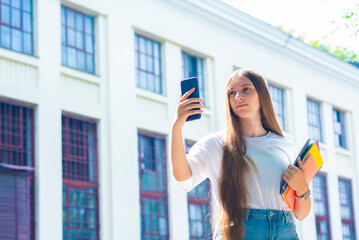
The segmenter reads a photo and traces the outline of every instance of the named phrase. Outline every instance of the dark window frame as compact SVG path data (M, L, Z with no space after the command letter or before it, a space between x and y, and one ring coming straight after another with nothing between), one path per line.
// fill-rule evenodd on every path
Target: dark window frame
M136 78L136 87L153 92L161 95L163 94L162 69L162 63L161 42L151 39L139 34L135 33L135 56ZM147 63L148 58L151 60L153 70L151 71L148 69L142 69L141 67L143 64L148 68ZM141 41L145 41L145 52L141 52ZM157 58L155 53L156 49L155 45L157 45L158 53ZM145 63L142 63L141 56L144 56ZM147 48L149 43L151 46L151 52ZM156 74L156 66L158 63L158 70L158 74ZM150 82L149 77L153 78L153 82ZM152 84L152 89L150 88L150 84Z
M354 233L353 239L357 239L356 238L355 219L353 201L353 196L352 181L353 180L342 177L339 177L338 181L339 189L339 201L340 199L341 200L340 191L341 191L340 186L340 182L343 182L349 186L349 189L344 189L350 191L346 192L347 196L348 197L350 201L350 205L345 205L345 206L350 208L350 210L349 210L352 214L352 219L343 219L341 215L342 224L349 225L353 230L353 235ZM340 204L341 210L343 206L342 202L340 200ZM348 236L342 236L343 238Z
M36 200L35 168L35 115L35 107L13 101L4 99L0 99L0 153L1 153L5 151L14 153L5 155L10 158L15 156L14 154L19 152L25 154L26 151L30 151L29 155L31 159L31 164L29 163L12 161L7 160L5 163L0 154L0 172L4 174L10 174L14 176L22 175L26 175L29 188L28 196L29 198L29 217L28 221L29 225L29 239L34 240L36 235L36 221L35 223L36 213L35 204ZM18 121L21 125L25 123L25 121L31 121L26 131L31 131L30 135L26 136L24 133L24 128L20 126L19 136L22 140L20 146L12 144L6 144L2 143L3 127L4 122L2 118L9 118L7 119L14 123L14 118L12 110L17 108L19 111ZM5 117L3 110L6 106L10 108L10 116ZM25 141L30 141L29 149L23 149ZM5 125L4 129L10 130L10 136L13 129L14 131L14 126L6 127ZM27 119L20 119L25 117L24 115L26 115ZM25 110L27 113L23 114Z
M24 0L20 0L20 7L21 8L13 6L12 6L11 2L10 4L4 3L0 0L0 11L2 11L2 8L5 6L9 8L9 18L10 24L4 23L1 18L0 21L0 47L2 47L13 51L32 56L34 55L34 44L33 31L34 33L33 24L33 0L29 0L29 4L30 10L25 10L24 7ZM2 40L1 28L2 26L10 28L10 47L7 47L1 44ZM17 50L12 46L13 44L13 36L12 30L17 30L21 32L21 50ZM12 15L13 9L19 11L20 11L20 27L14 26L12 24ZM24 46L24 34L27 34L31 35L31 51L27 52L25 51ZM30 19L31 21L30 26L31 30L29 31L25 30L24 27L24 13L30 15Z
M181 53L182 57L182 75L183 79L186 79L192 77L197 77L198 79L199 88L200 98L204 99L204 102L201 103L208 107L208 97L205 90L206 88L206 84L204 70L204 58L196 56L187 52L183 50L182 51ZM197 62L196 63L196 68L195 72L192 72L192 69L188 69L188 63L187 65L188 60Z
M347 147L346 129L345 124L345 113L342 111L335 108L333 108L333 126L335 142L335 146L338 147L346 149ZM339 122L340 126L340 129L341 133L338 133L336 130L336 126Z
M320 102L307 98L307 105L308 125L308 133L311 138L314 138L320 142L323 142L321 118L321 106ZM311 133L315 131L319 131L319 139L316 139ZM319 125L318 126L315 122L311 121L312 118L316 118L317 122L318 120Z
M330 212L328 202L327 183L327 175L324 173L318 172L315 178L321 178L320 182L321 181L323 181L324 186L320 186L322 190L323 188L324 190L324 203L326 207L326 216L323 216L315 214L316 226L317 236L322 235L322 234L320 231L320 223L324 221L328 222L327 226L328 228L327 239L331 240L331 233L330 216ZM316 191L314 183L313 184L313 195L314 195L313 199L314 205L319 201L315 198Z
M280 105L280 108L282 112L281 116L278 112L275 111L275 114L277 118L278 122L283 129L283 130L288 131L287 121L286 117L285 98L284 93L285 95L285 88L274 85L270 83L268 85L268 91L269 91L273 106L274 110L276 109L277 104ZM280 94L279 99L277 95L277 94L279 92ZM275 95L272 94L275 93ZM271 92L274 91L276 92Z
M68 7L64 5L61 5L61 35L62 57L61 55L62 61L62 65L73 69L91 74L96 74L97 69L96 68L96 63L95 30L95 17L91 16L72 8ZM70 27L68 23L68 12L70 11L74 13L74 25L76 25L76 14L80 14L83 20L82 23L82 31L76 29L76 26ZM68 50L75 49L75 66L71 66L68 62ZM84 53L84 64L83 68L79 67L77 58L78 56L78 52ZM76 47L77 41L76 33L81 32L83 48ZM86 42L87 44L86 36L91 37L92 53L86 50ZM90 18L92 26L91 27L91 34L86 32L86 18ZM69 29L73 31L74 37L74 46L69 43L68 35ZM88 66L87 59L88 54L91 58L91 66ZM64 11L65 19L62 19L63 14L62 11ZM64 56L64 51L66 51L66 56ZM65 33L63 30L64 27ZM62 35L65 34L65 37Z
M71 226L71 216L70 212L72 208L78 211L85 209L85 213L86 219L88 219L89 213L94 211L96 215L93 221L96 226L95 234L96 234L95 238L90 239L100 239L100 215L98 169L98 153L97 130L97 125L96 121L69 115L70 114L62 114L62 144L63 152L62 156L63 172L63 213L65 218L63 218L63 230L64 234L63 238L66 239L67 235L66 233L72 231L92 231L88 226L92 224L86 220L85 226ZM81 145L88 145L84 147L84 149L93 148L93 162L89 161L89 156L84 156L80 154L69 154L69 147L72 141L70 135L70 131L81 134L84 139L88 138L91 133L93 136L92 142L93 146L89 146L89 142L78 138L79 142L77 147L81 148ZM79 163L79 160L87 160L89 169L92 168L93 174L92 179L90 176L90 170L81 172L76 172L79 174L71 175L67 174L65 166L70 162ZM76 192L84 192L85 196L85 205L71 204L69 194L70 190L74 190ZM95 203L93 207L89 206L87 200L90 195L93 195ZM81 125L76 126L74 123L72 127L69 126L70 122L71 121L78 123L82 123L82 129L76 128ZM93 133L88 132L89 126L91 126ZM90 153L82 151L87 155ZM77 153L82 152L77 149ZM79 221L74 221L78 224L79 224ZM81 215L77 214L77 218Z
M169 234L169 228L168 205L168 201L167 178L167 167L166 163L167 159L166 152L166 140L164 136L157 135L142 131L138 131L138 156L139 166L140 188L140 209L141 219L145 216L143 204L145 199L154 199L159 202L159 199L163 199L165 202L165 214L167 230L167 234L166 239L169 240L170 235ZM160 186L156 187L156 189L159 191L142 189L143 187L141 183L142 176L145 170L151 172L157 173L157 174L161 174L160 172L158 173L157 172L158 167L157 166L158 163L156 154L154 154L156 167L156 170L154 171L147 169L141 169L142 159L141 154L142 156L141 147L141 137L145 137L148 138L153 139L154 146L155 148L155 139L156 139L162 142L162 150L161 148L162 156L163 172L161 177L163 177L163 191L159 190ZM141 235L142 239L147 236L156 236L161 237L159 230L159 224L157 233L145 232L145 227L144 223L141 223ZM160 217L157 211L157 219ZM156 152L156 149L153 150Z

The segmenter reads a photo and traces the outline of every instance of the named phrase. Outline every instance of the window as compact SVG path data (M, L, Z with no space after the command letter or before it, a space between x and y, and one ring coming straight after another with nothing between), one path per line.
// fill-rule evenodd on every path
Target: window
M0 100L0 223L0 239L13 239L17 240L22 239L35 239L35 230L34 178L34 112L33 108L15 103Z
M201 98L205 100L206 98L205 93L204 76L203 71L203 59L189 54L182 51L182 62L183 78L197 77L198 79L200 98ZM201 104L205 104L205 101L204 102Z
M135 54L136 76L136 86L140 88L145 89L162 95L161 63L161 46L159 42L146 38L135 33Z
M167 200L167 186L166 153L165 155L166 150L165 141L163 137L142 133L138 133L139 155L140 196L141 218L141 235L142 239L151 239L168 240L169 238L168 225Z
M351 180L339 179L339 193L341 210L342 226L343 240L354 240L356 239L355 234L355 226L354 217L353 212L354 214L352 196Z
M75 69L93 74L95 73L94 57L95 53L94 46L94 18L64 6L61 6L61 17L62 39L62 64Z
M276 114L279 125L285 130L287 130L285 119L284 108L284 89L276 87L270 84L269 83L268 87L272 102L275 113Z
M209 192L210 188L210 184L209 179L207 179L201 183L197 186L190 192L188 194L188 208L189 224L189 228L190 240L209 239L211 238L211 232L209 212L209 202L210 202L209 198L210 194ZM193 145L193 143L186 141L185 148L187 154Z
M98 170L97 147L97 140L96 123L93 121L75 118L68 116L62 116L62 146L63 158L62 162L63 172L63 239L84 239L99 240L99 219L98 186Z
M320 174L318 174L314 177L313 182L313 190L314 206L316 223L317 235L317 239L320 240L329 240L331 239L330 234L329 214L328 201L327 192L326 175Z
M308 125L309 137L319 141L322 142L321 124L320 111L320 105L318 102L308 99L307 100L308 122Z
M188 206L189 224L189 228L190 240L209 239L211 238L209 210L209 180L207 179L197 186L192 191L188 193Z
M168 237L167 210L167 203L165 198L156 196L151 196L151 194L147 195L145 194L141 194L141 235L142 239L154 239L165 240L169 239Z
M6 48L19 52L32 55L33 53L33 32L32 9L32 0L0 0L0 46Z
M346 148L345 130L344 121L344 113L341 111L334 109L333 110L334 128L335 145L338 147Z

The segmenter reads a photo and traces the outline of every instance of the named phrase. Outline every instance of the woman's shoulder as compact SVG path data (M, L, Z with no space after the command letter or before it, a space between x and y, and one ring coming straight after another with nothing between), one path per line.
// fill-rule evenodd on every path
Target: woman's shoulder
M221 131L214 132L207 135L203 137L197 142L198 144L213 145L223 145L224 138L225 132L224 130L219 130Z
M270 140L277 144L281 145L283 147L288 148L294 151L298 150L297 149L297 145L294 142L294 141L289 138L284 136L285 137L276 134L276 133L271 132L270 137L268 140Z
M207 135L206 135L198 140L191 148L189 152L190 155L201 153L209 154L211 156L221 152L223 147L224 132L220 131L216 132L214 132Z

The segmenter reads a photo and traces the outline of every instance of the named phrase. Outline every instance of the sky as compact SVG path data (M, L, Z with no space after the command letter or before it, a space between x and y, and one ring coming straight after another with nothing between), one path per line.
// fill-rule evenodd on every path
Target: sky
M327 44L333 47L338 46L345 47L359 55L359 33L357 37L349 37L349 32L341 23L344 21L340 18L344 13L346 9L350 8L354 9L359 0L220 0L248 14L274 26L283 26L285 30L295 29L294 36L303 35L306 41L313 40L319 40L319 43ZM336 33L332 34L337 25L342 26ZM333 20L337 23L332 23Z

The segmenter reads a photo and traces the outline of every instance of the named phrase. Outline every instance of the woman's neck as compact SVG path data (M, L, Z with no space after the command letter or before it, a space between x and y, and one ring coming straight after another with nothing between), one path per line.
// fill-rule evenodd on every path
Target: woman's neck
M240 119L241 127L242 132L243 136L250 137L260 137L265 135L269 132L266 130L265 130L260 120L261 119L256 120L250 119Z

